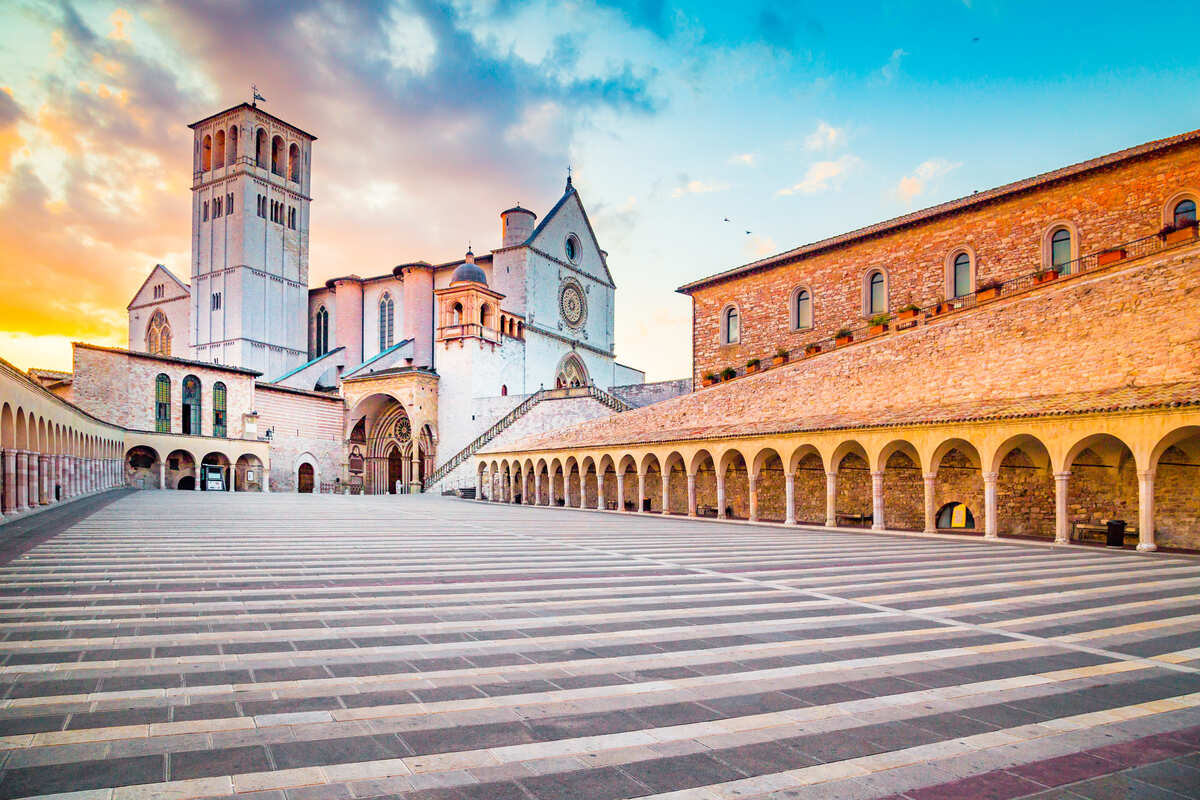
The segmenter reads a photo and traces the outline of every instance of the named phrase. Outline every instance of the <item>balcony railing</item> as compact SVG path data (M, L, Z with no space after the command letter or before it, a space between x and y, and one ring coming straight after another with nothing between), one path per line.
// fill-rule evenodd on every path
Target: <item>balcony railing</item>
M502 337L498 330L475 323L460 323L462 324L449 325L438 328L437 340L460 338L473 336L490 342L499 343Z
M1005 281L979 287L974 292L899 314L888 312L889 320L882 331L871 332L875 326L866 324L850 329L850 340L839 345L837 336L807 342L803 346L785 351L788 362L811 357L838 349L848 343L867 340L939 321L955 312L964 311L995 300L1024 293L1049 283L1064 279L1072 279L1118 263L1151 255L1197 241L1197 227L1193 225L1171 234L1160 233L1129 241L1113 247L1091 253L1048 270L1042 269ZM749 373L747 366L731 367L719 369L718 373L733 368L736 378ZM776 353L761 356L759 371L765 370Z

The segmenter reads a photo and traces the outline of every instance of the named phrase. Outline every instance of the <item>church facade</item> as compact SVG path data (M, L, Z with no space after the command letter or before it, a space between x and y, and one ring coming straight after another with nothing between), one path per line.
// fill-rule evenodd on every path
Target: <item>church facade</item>
M270 443L271 463L263 488L377 493L424 490L439 465L519 410L550 396L591 397L596 408L579 410L584 416L553 417L560 424L624 407L608 393L643 384L645 374L615 361L614 303L616 284L582 201L569 176L563 194L543 217L518 205L500 213L498 247L448 262L409 261L371 275L346 274L309 287L312 134L246 102L191 124L193 143L190 274L184 279L161 264L154 267L129 304L127 350L76 345L74 372L42 383L95 416L137 430L191 437L255 436ZM136 469L141 484L199 485L203 453L143 454ZM230 487L238 486L236 465L223 463ZM121 391L121 375L149 376Z

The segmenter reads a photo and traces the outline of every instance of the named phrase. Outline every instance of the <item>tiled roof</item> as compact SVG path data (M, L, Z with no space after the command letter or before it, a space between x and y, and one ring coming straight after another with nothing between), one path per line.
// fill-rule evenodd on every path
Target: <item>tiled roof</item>
M787 388L786 373L773 370L646 407L527 438L505 446L503 452L513 452L756 436L818 431L907 426L1054 416L1200 405L1200 381L1142 386L1122 386L1109 389L930 405L894 407L882 403L816 411L802 401L792 404L791 413L780 414L772 399L771 383ZM722 409L721 420L712 419L712 411Z
M996 200L1131 159L1143 156L1200 139L1200 129L1149 142L994 188L841 234L770 256L684 284L676 290L687 295L693 290L737 276L785 263L807 255L850 243Z

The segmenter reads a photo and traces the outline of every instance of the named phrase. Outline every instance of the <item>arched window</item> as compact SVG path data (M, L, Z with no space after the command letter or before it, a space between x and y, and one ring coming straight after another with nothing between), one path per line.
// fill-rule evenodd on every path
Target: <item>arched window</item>
M480 316L480 324L484 327L489 327L491 322L491 308L487 303L481 305Z
M289 176L290 180L298 182L300 179L300 151L298 145L294 143L289 146Z
M285 145L282 137L278 135L272 138L271 147L271 170L275 175L284 176Z
M462 325L463 310L463 306L459 303L456 302L452 308L452 325Z
M507 385L505 384L501 386L501 396L507 396L508 392Z
M171 352L171 332L168 320L161 309L156 309L152 316L148 325L146 339L146 352L155 355L169 356Z
M734 306L729 306L722 312L721 325L721 340L722 344L734 344L740 342L740 319L738 309Z
M802 288L795 291L793 298L793 309L792 320L793 328L797 330L813 328L813 319L812 298L810 292Z
M259 128L256 133L255 150L255 158L257 166L261 168L267 168L269 156L267 134L264 128Z
M389 293L385 293L380 300L379 305L379 349L382 351L392 346L394 339L394 303Z
M182 428L181 432L186 435L201 435L201 405L200 382L195 376L189 375L182 382L182 413L181 418Z
M879 270L874 270L868 274L865 288L866 292L864 307L867 317L887 312L887 295L886 278L883 272Z
M213 386L213 436L223 438L227 436L226 411L226 385L222 382L216 382Z
M1058 228L1052 233L1050 248L1050 266L1056 270L1062 272L1066 270L1072 259L1072 239L1070 230L1066 228Z
M959 298L970 294L972 290L972 268L970 255L966 252L960 252L955 257L953 262L952 287L954 297Z
M1180 228L1197 224L1197 216L1196 203L1191 199L1184 199L1175 205L1173 212L1173 223L1176 228Z
M523 321L518 321L517 325L516 334L518 339L522 339L524 334L524 326Z
M227 163L231 165L235 163L238 155L238 128L235 126L229 129L227 152Z
M586 386L590 381L585 365L575 353L569 353L560 363L555 384L556 388L570 388Z
M211 169L212 165L212 137L209 135L205 135L202 141L202 160L201 167L202 171L207 171Z
M223 166L225 162L226 139L226 135L223 130L219 130L216 134L215 141L215 150L213 159L216 166Z
M329 330L329 325L328 312L325 306L321 305L317 311L315 317L315 329L314 356L320 356L328 352L329 348L328 340Z
M170 433L171 410L170 405L171 384L170 379L166 374L161 373L156 377L155 390L155 431L163 433Z

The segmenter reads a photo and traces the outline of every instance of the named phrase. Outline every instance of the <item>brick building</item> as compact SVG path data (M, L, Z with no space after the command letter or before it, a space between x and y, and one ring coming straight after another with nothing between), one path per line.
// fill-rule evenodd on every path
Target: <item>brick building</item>
M693 298L693 377L698 391L644 409L491 448L476 459L481 491L495 498L607 508L797 522L1034 537L1063 542L1091 536L1110 519L1125 520L1143 548L1200 548L1200 319L1196 315L1200 266L1195 207L1200 198L1200 131L1122 151L801 247L689 283L679 289Z

